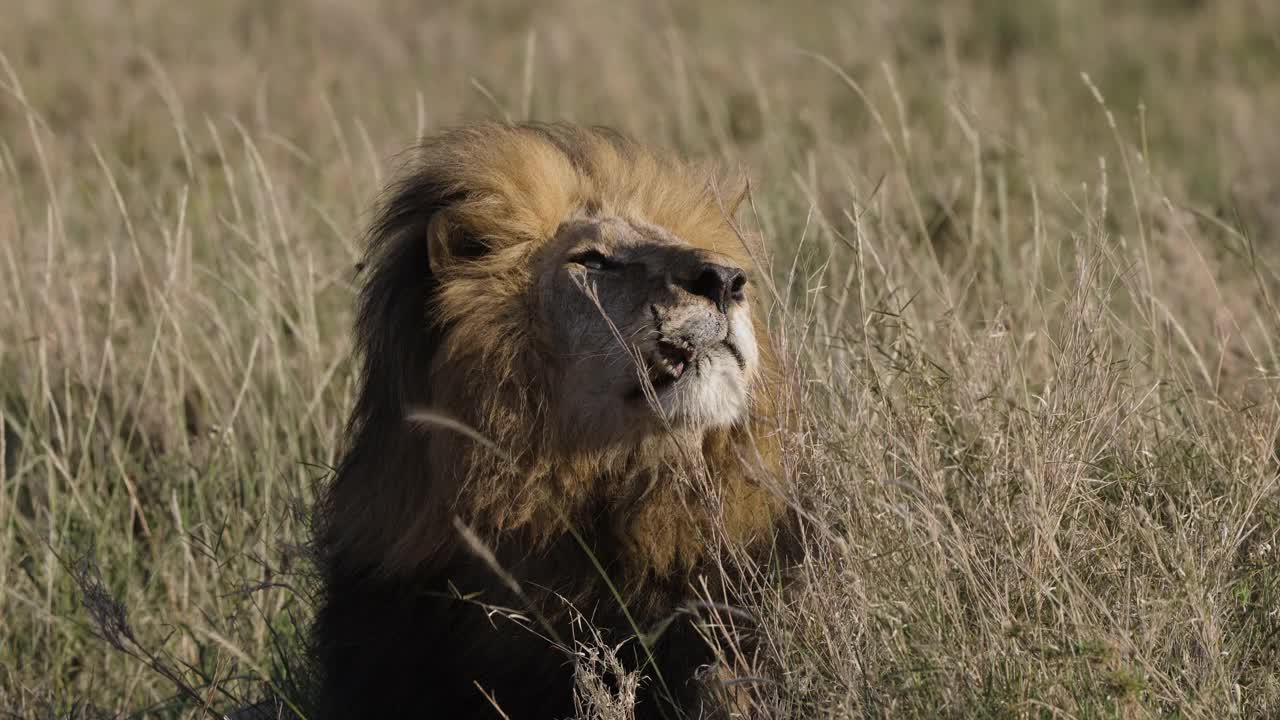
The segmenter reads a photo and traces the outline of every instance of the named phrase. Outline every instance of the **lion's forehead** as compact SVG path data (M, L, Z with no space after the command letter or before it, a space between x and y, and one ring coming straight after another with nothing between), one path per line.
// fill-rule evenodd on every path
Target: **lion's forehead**
M600 249L633 254L661 265L669 253L685 250L698 251L709 258L713 256L749 271L753 268L752 259L743 242L726 227L723 232L702 232L687 238L642 216L606 214L603 210L597 209L590 215L574 214L562 222L554 236L541 245L553 245L556 239L562 239L564 245L573 246L586 244Z
M688 248L709 252L723 257L746 269L752 266L750 254L745 252L745 246L733 233L731 227L713 228L685 237L666 227L654 223L642 217L640 218L620 218L610 234L616 237L616 242L641 244L650 243L671 247ZM626 228L617 227L625 222ZM625 229L630 229L633 233L626 233ZM604 238L607 243L611 238Z

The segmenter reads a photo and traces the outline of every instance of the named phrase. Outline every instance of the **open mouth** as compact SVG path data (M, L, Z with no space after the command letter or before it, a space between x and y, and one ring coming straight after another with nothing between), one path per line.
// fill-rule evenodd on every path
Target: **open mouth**
M677 341L661 340L657 345L657 351L650 360L649 367L649 378L655 389L660 389L673 384L681 378L694 362L696 353L692 347Z

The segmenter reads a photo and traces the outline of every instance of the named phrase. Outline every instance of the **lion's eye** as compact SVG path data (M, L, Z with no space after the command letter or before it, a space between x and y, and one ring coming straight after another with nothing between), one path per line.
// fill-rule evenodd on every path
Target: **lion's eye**
M588 270L599 271L616 269L619 265L617 262L607 257L601 252L594 250L587 250L574 255L570 258L570 262L580 265Z

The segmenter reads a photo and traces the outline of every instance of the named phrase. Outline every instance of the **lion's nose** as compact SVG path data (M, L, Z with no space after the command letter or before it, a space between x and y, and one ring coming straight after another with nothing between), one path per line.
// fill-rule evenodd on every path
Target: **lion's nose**
M706 262L699 265L692 274L690 281L685 284L685 289L694 294L709 298L723 314L729 304L742 299L746 276L742 269L710 262Z

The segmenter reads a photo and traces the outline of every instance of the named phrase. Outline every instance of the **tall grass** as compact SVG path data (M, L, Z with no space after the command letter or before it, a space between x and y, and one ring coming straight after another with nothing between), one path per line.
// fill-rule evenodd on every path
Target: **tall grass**
M269 691L303 705L306 679L292 662L310 607L304 508L339 448L354 375L348 341L357 239L373 200L413 137L478 116L610 123L647 141L746 167L754 184L743 222L768 242L772 262L760 280L804 413L787 440L787 468L804 515L808 555L792 585L755 587L746 608L759 622L760 648L737 666L771 680L737 685L766 717L1264 717L1280 713L1280 406L1277 402L1280 217L1280 10L1272 2L1076 1L750 5L555 2L536 9L490 1L429 9L405 2L220 3L179 8L155 0L54 2L0 6L0 444L0 706L17 715L206 717ZM625 718L627 697L585 676L582 712ZM608 648L590 648L584 666L612 673ZM708 628L709 639L733 655L733 638Z

